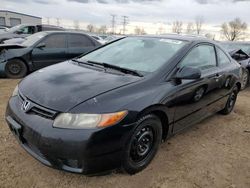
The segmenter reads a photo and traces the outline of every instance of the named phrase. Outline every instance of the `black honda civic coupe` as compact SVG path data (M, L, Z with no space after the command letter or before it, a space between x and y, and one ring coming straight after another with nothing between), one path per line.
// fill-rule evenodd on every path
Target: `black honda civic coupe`
M213 42L205 39L185 36L140 36L123 38L101 47L79 58L41 69L28 76L19 83L9 100L6 112L6 120L11 130L25 150L45 165L71 172L87 174L94 174L120 168L131 175L144 169L154 157L161 142L188 127L216 113L229 114L233 109L241 86L240 79L242 72L240 65L234 60L220 46Z

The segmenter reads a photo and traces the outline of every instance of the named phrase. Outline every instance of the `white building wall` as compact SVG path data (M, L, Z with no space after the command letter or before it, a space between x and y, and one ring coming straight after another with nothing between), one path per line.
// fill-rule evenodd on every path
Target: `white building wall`
M12 26L11 24L11 20L12 18L19 19L21 20L21 24L41 24L42 22L42 18L28 15L23 14L9 11L1 11L0 9L0 19L1 17L5 18L5 22L6 26Z

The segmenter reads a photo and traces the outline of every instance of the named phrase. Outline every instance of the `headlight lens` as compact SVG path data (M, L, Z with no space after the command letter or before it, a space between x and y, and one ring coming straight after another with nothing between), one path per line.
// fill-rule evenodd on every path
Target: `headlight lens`
M18 85L17 85L14 90L12 94L12 98L13 97L18 95Z
M77 129L86 129L106 127L111 126L119 122L127 115L127 111L123 111L119 112L106 114L77 114L63 113L56 117L53 126L58 128Z

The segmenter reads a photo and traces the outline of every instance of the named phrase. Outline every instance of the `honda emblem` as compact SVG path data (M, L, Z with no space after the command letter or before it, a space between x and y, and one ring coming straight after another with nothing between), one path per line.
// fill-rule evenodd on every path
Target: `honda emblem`
M30 108L30 102L26 100L25 100L22 105L22 109L24 112L28 112Z

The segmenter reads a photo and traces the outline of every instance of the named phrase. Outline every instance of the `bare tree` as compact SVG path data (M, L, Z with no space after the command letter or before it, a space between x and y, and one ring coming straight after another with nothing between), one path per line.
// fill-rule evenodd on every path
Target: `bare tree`
M244 38L245 32L247 29L247 24L244 22L239 18L235 18L234 20L229 22L230 23L223 23L221 26L221 31L224 37L228 40L233 41L238 40Z
M76 20L74 22L74 26L75 30L79 30L80 29L79 22L80 21Z
M60 26L60 19L58 18L56 18L56 25L59 26Z
M47 17L47 24L50 25L50 17Z
M204 22L204 20L202 16L197 16L195 19L195 26L196 32L198 35L201 34L202 29Z
M187 25L186 33L190 34L194 34L193 33L195 29L194 28L194 24L191 22L190 21Z
M158 29L157 34L162 34L163 32L163 27L161 25Z
M134 28L134 32L136 35L140 35L140 29L137 25L135 29Z
M215 40L215 34L210 33L206 33L205 36L207 38L213 40Z
M94 32L95 28L92 24L88 24L90 25L87 25L87 31L90 32Z
M143 27L139 28L141 27L136 26L136 28L134 30L135 34L138 35L142 35L146 34L146 33Z
M98 30L99 33L106 34L107 32L107 26L106 25L102 25Z
M183 23L180 21L174 21L172 25L172 32L175 33L180 34L182 31L183 27Z

